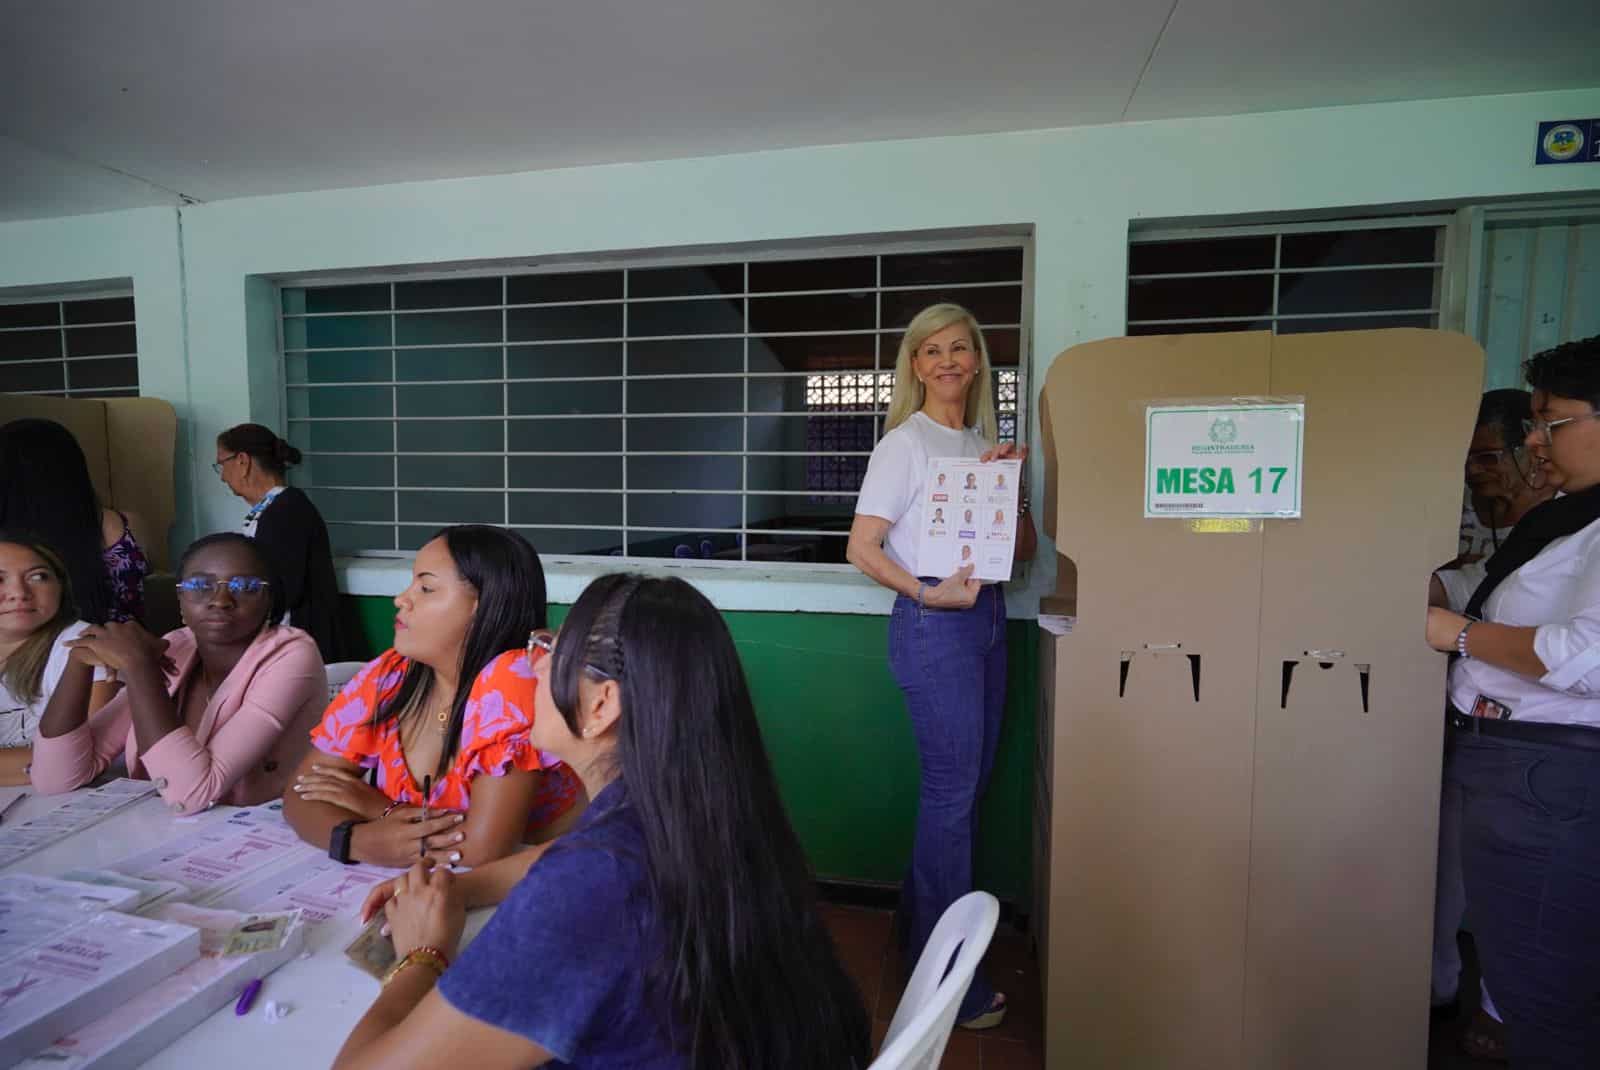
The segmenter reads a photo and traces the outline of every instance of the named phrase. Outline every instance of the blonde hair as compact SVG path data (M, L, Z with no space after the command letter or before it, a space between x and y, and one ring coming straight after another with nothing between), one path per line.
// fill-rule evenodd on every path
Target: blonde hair
M967 328L979 358L976 377L967 394L963 422L966 427L975 427L986 442L996 443L998 436L991 368L986 343L976 318L967 309L952 303L943 303L924 308L909 324L901 341L896 361L894 386L884 426L885 434L903 423L924 406L926 389L913 370L913 360L918 349L931 336L953 325L964 324Z
M58 610L54 617L42 625L0 663L0 681L18 701L30 704L41 698L45 668L57 638L76 619L66 568L54 552L37 542L0 533L0 543L16 545L32 551L55 577L62 588Z

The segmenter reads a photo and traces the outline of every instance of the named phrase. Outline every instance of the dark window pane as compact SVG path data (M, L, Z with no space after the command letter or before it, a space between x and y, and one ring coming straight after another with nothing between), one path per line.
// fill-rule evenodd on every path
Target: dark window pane
M131 322L135 319L134 298L130 296L65 302L62 307L66 324L93 324Z
M594 529L541 529L529 527L515 529L533 544L537 552L543 556L552 555L619 555L621 551L622 537L620 530Z
M688 373L741 372L744 368L745 341L740 338L707 338L694 340L665 339L646 341L629 341L627 348L628 374L634 376L671 375Z
M301 290L285 290L283 294L284 312L302 311L308 313L319 313L385 310L390 307L390 285L385 283L324 287ZM299 309L294 307L300 300L303 296L304 307Z
M1159 280L1130 280L1128 320L1204 318L1235 316L1263 316L1271 313L1273 281L1270 275Z
M874 257L860 257L781 261L751 262L749 266L749 283L751 292L797 291L835 289L845 290L871 287L876 284L876 266Z
M121 326L79 327L66 329L66 353L71 356L135 354L137 350L135 327L130 324Z
M320 317L299 321L304 331L304 344L306 348L361 348L390 345L391 339L391 318L386 315L374 316L340 316ZM288 322L285 327L288 334Z
M501 346L453 347L401 350L395 351L395 374L399 381L439 381L502 378L503 351Z
M619 304L581 305L536 309L512 309L507 312L507 336L509 341L546 341L621 337L623 333L623 306Z
M21 392L46 391L59 391L65 388L63 363L57 361L40 363L0 364L0 391Z
M1271 330L1271 324L1269 320L1227 322L1203 322L1141 325L1137 324L1129 324L1127 331L1127 336L1149 336L1197 333L1222 333L1248 331Z
M757 374L768 371L822 371L868 369L874 367L873 338L869 335L805 335L752 338L750 342L750 371Z
M72 361L68 365L68 387L75 390L88 389L113 389L136 385L138 381L137 359L132 356L105 359Z
M736 456L632 456L627 459L627 477L629 491L660 489L705 489L740 490L743 478L743 458Z
M1021 334L1020 329L1003 328L991 329L985 328L983 332L992 366L1001 366L1014 367L1020 365L1020 356Z
M393 415L392 388L384 386L307 387L288 387L286 394L289 416L295 418L307 416L335 418L348 417L388 417Z
M622 412L623 388L620 380L599 381L553 381L510 384L507 389L508 410L511 415L578 415Z
M393 529L387 526L340 524L329 522L327 526L333 551L336 555L358 553L364 551L394 549Z
M496 383L463 383L457 384L408 385L396 387L396 412L402 416L441 417L448 416L480 417L498 415L503 411L502 385ZM343 391L351 388L334 388Z
M535 304L620 299L623 295L623 273L619 271L590 272L515 276L507 279L507 301L511 304Z
M631 450L741 450L744 437L743 419L737 416L709 417L634 417L628 420L628 445Z
M0 361L57 358L62 357L62 333L59 329L0 331Z
M1403 269L1302 273L1282 273L1279 285L1279 313L1286 314L1428 309L1434 307L1435 270L1431 268Z
M395 423L398 450L405 452L431 453L436 452L498 452L504 448L506 423L502 419L442 420L400 420Z
M882 257L882 284L886 286L1021 280L1023 272L1023 249L1010 249L957 251L891 255Z
M40 302L36 303L0 305L0 328L52 326L59 325L61 312L59 302Z
M458 456L402 456L397 459L398 485L404 487L502 488L505 484L504 457Z
M510 485L514 487L535 488L567 488L591 490L622 488L623 458L619 456L512 456L510 460ZM528 523L551 522L524 517L523 521ZM620 513L607 523L620 522ZM514 507L513 520L518 518Z
M289 441L306 452L353 453L392 450L395 431L389 422L325 422L307 423L290 418L288 435Z
M623 369L623 344L617 342L512 347L508 348L507 363L509 377L514 379L589 376L621 376Z
M871 292L856 293L784 297L754 298L750 300L750 330L755 333L806 331L827 331L873 329L876 324L876 302Z
M435 280L399 283L394 286L396 307L402 309L437 308L458 308L501 304L503 281L498 277Z
M1432 227L1342 231L1283 235L1281 267L1326 267L1405 263L1428 263L1438 259L1438 243L1442 228Z
M630 270L628 278L628 297L633 298L666 297L708 294L738 294L744 291L744 269L741 263Z
M981 326L989 324L1015 324L1020 322L1022 310L1022 289L1019 285L946 290L934 289L885 292L882 296L882 325L886 328L904 328L922 310L935 304L948 302L960 305L972 313Z
M846 562L845 553L848 538L844 536L787 535L763 532L752 532L748 538L748 545L745 550L745 559L750 561L841 564Z
M704 299L684 301L631 303L628 312L628 332L630 336L639 337L669 335L736 334L744 331L743 300Z
M1307 333L1411 327L1418 328L1433 328L1437 326L1437 316L1428 314L1415 315L1381 315L1354 317L1293 319L1279 320L1277 328L1279 334Z
M509 449L514 451L551 452L621 451L622 447L622 419L610 418L513 420L509 422ZM515 469L512 477L517 478Z
M743 412L746 382L740 377L694 379L659 379L646 383L631 383L627 399L628 413L654 413Z
M397 345L423 345L456 344L479 342L497 342L502 340L502 312L496 310L484 310L410 314L397 316L395 320L395 339Z
M394 495L387 491L311 489L307 492L327 522L378 521L392 521L394 517Z
M386 456L345 456L307 453L301 464L293 470L293 481L296 485L377 487L388 488L394 484L394 459Z
M737 528L741 525L742 511L741 496L736 494L719 495L701 492L680 494L634 492L630 491L626 504L629 526L640 526L699 529Z
M404 522L431 524L438 526L468 523L497 524L503 522L505 507L504 495L500 492L444 491L400 491L398 496L399 519Z
M544 525L619 525L622 521L622 498L620 494L591 494L512 493L509 515L513 524ZM542 536L534 543L537 548L544 549L543 543L547 541Z
M1274 268L1276 238L1272 235L1247 237L1148 242L1132 242L1129 249L1129 273L1133 275L1217 272Z
M357 382L388 381L393 373L393 358L390 350L354 350L322 352L292 352L285 355L287 383Z

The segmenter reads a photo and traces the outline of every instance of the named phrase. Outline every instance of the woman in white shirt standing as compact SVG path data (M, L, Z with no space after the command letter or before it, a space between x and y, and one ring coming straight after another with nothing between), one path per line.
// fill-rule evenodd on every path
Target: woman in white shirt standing
M0 533L0 787L28 784L33 739L46 704L65 670L70 652L64 644L80 635L89 625L77 619L65 565L53 551L30 537ZM113 695L116 684L96 682L91 693L90 710L103 706Z
M897 593L890 620L890 668L905 697L919 752L921 774L918 815L911 862L900 903L904 963L914 965L943 910L971 889L978 809L994 760L1004 702L1007 657L1005 603L997 583L980 584L968 563L947 577L920 577L915 570L918 531L931 458L965 458L985 461L1025 457L1026 449L996 442L997 430L990 365L982 333L972 313L950 303L927 307L912 320L901 342L884 436L873 451L858 501L847 551L848 560L873 580ZM980 972L974 979L957 1017L966 1028L992 1028L1003 1019L1007 1003ZM1016 559L1032 557L1034 534L1024 495L1021 499Z
M1447 786L1461 793L1463 866L1469 923L1507 1029L1506 1052L1513 1067L1592 1068L1600 1064L1600 411L1600 335L1540 353L1524 366L1535 395L1525 443L1564 495L1528 512L1490 562L1463 615L1438 607L1429 609L1427 639L1435 649L1459 655L1449 672L1450 732L1446 764Z

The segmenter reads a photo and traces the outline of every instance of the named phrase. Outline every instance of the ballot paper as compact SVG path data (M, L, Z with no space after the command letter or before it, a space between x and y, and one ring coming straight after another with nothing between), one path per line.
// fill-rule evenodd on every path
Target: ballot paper
M973 566L972 578L987 582L1008 580L1011 576L1018 526L1018 486L1021 476L1021 463L1013 459L986 463L966 459L936 458L929 462L927 479L917 506L921 511L921 524L918 530L916 573L920 576L944 579L966 565Z
M299 910L308 923L317 924L337 917L354 917L373 887L405 871L369 866L347 866L328 857L326 853L308 847L304 858L220 893L209 905L238 910L266 911Z
M149 881L165 881L181 883L194 897L212 894L236 884L268 867L301 855L308 849L286 824L232 817L207 824L158 846L121 859L108 867L113 871Z
M53 1042L122 1007L134 997L198 959L201 951L201 933L191 926L107 911L79 916L76 924L0 963L0 1067L9 1066L50 1046Z
M110 781L98 787L76 791L50 812L26 821L0 824L0 866L8 865L41 848L52 845L97 823L118 810L156 791L150 782L123 778Z
M281 947L244 956L227 956L222 953L232 933L249 924L249 915L176 903L156 907L154 917L199 929L201 942L199 959L94 1021L58 1039L40 1054L20 1064L23 1070L127 1070L139 1066L221 1008L236 1000L250 981L267 976L300 953L304 945L305 925L290 924Z

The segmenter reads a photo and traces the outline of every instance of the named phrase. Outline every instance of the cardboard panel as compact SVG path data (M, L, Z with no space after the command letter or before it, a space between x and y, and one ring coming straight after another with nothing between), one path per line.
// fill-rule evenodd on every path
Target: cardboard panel
M1463 336L1432 331L1394 330L1278 337L1273 351L1272 392L1307 397L1303 519L1267 523L1262 576L1261 657L1256 728L1244 1059L1246 1067L1411 1067L1426 1063L1427 1013L1445 659L1423 644L1427 576L1455 553L1463 458L1474 422L1483 370L1483 351Z
M1055 525L1059 550L1077 565L1079 622L1058 644L1055 690L1046 1051L1050 1067L1235 1066L1240 1059L1249 819L1262 542L1260 533L1197 536L1181 521L1146 522L1142 516L1145 402L1267 391L1271 335L1255 333L1111 340L1076 347L1055 359L1044 384L1055 448L1045 464L1056 490Z

